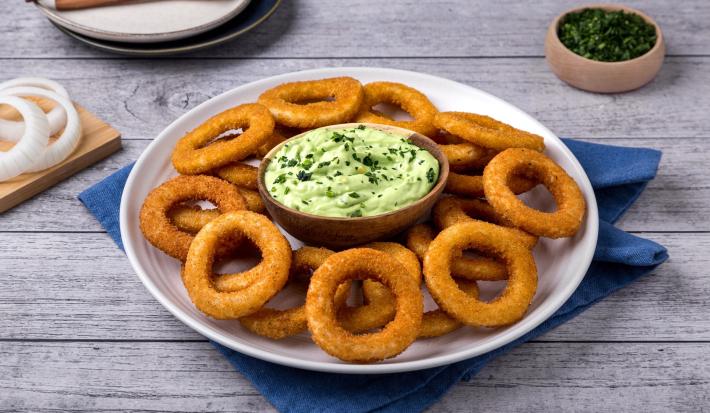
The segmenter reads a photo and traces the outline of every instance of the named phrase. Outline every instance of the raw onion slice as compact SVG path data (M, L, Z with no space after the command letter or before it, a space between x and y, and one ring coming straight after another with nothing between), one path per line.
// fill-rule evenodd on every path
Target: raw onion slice
M78 112L69 99L49 90L33 87L16 87L1 91L2 95L8 95L25 97L30 96L43 98L54 100L57 104L63 108L67 115L67 122L63 132L57 140L47 147L43 154L37 158L35 163L25 172L35 172L43 170L53 166L61 162L69 156L75 149L79 143L82 132Z
M26 126L23 136L16 145L6 152L0 152L0 182L8 180L17 176L28 170L46 150L49 137L49 126L47 118L41 108L34 103L14 96L0 96L0 104L6 104L15 108L22 116Z
M52 91L68 99L69 95L67 91L62 85L55 81L48 79L32 77L21 77L0 83L0 95L4 89L23 86L36 87ZM15 142L19 141L24 132L24 122L0 119L0 140ZM50 127L50 135L56 134L63 128L67 121L67 114L62 106L57 106L47 113Z

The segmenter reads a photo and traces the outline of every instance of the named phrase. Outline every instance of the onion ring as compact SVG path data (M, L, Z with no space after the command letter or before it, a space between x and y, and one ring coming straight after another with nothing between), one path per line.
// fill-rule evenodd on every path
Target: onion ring
M215 170L213 174L237 186L255 190L259 187L257 186L258 176L258 168L248 164L240 162L236 162L222 167Z
M178 176L164 183L150 192L144 201L140 214L140 227L146 239L154 246L169 255L184 262L187 257L193 237L190 233L182 231L175 226L168 216L169 210L175 205L186 201L207 200L216 205L222 213L246 209L246 202L236 187L218 178L207 176Z
M9 150L5 152L0 152L0 182L8 180L21 174L32 167L45 150L49 139L49 125L44 112L34 103L17 97L0 95L0 104L6 104L15 108L21 115L26 125L22 139Z
M437 303L447 314L466 325L488 327L495 327L509 325L521 319L527 311L537 288L537 271L531 250L516 242L514 236L504 228L477 221L471 221L457 224L447 228L438 234L428 249L424 262L424 276L427 287L431 295ZM505 262L509 277L506 287L498 297L489 302L484 302L461 291L451 275L450 263L453 256L463 250L472 248L494 256Z
M565 170L545 155L535 151L521 148L514 148L502 152L493 159L485 169L483 180L486 197L490 203L502 217L513 225L535 235L556 238L573 236L579 229L585 214L586 204L583 195L576 182L567 174ZM543 212L527 206L512 193L508 185L510 177L521 174L541 182L550 191L557 204L557 210L551 213Z
M276 146L282 142L300 133L300 131L295 129L285 127L280 125L276 125L273 134L268 138L266 142L257 149L255 154L258 159L261 159Z
M463 324L451 317L440 308L435 310L429 311L423 314L422 321L418 338L429 338L438 337L447 334L460 328ZM478 298L479 290L476 281L471 280L455 279L460 290L474 298Z
M57 82L48 79L28 77L23 77L10 80L0 84L0 94L2 94L4 89L21 86L27 86L40 88L52 91L69 100L69 95L65 88ZM24 121L16 121L0 119L0 140L15 142L19 141L23 135L25 126ZM65 110L61 105L57 105L48 112L46 114L49 124L49 136L54 135L61 131L67 121L67 116Z
M468 143L461 143L459 144L440 144L439 147L447 158L451 167L458 169L465 168L482 169L495 156L496 152L492 150L476 145Z
M476 198L485 196L483 184L483 179L482 175L468 175L450 171L446 185L445 191L449 193L461 196ZM537 186L538 182L524 177L513 175L510 179L510 187L517 195L528 191Z
M196 174L205 173L230 163L244 159L254 153L258 147L265 143L274 130L274 121L270 113L264 106L257 104L243 104L217 114L184 136L178 141L172 156L172 164L180 174ZM222 139L211 142L222 134L234 129L243 129L243 133L234 139Z
M295 335L307 329L307 323L305 305L301 305L284 310L279 310L265 307L252 314L243 317L239 319L242 326L256 334L278 340ZM292 264L289 282L295 281L298 276L317 269L334 252L324 248L318 248L305 246L293 252ZM340 284L335 295L335 302L336 308L344 304L349 292L350 283Z
M506 228L517 237L522 244L528 248L534 248L538 241L538 237L514 227L511 223L499 215L490 204L483 200L475 199L465 199L448 196L450 197L442 197L435 205L432 211L432 216L437 227L442 230L446 228L461 222L476 220L497 225Z
M209 223L196 235L192 243L184 266L183 281L193 304L205 314L216 319L233 319L242 317L257 311L270 299L281 290L288 278L291 264L291 251L289 243L275 225L265 216L248 211L235 211L225 213ZM260 249L262 256L261 262L249 271L257 271L262 274L245 288L235 291L221 291L215 288L213 266L219 241L235 233L247 237Z
M456 136L483 147L499 150L515 147L523 147L539 151L543 151L545 147L544 140L541 136L515 128L507 124L494 119L488 116L464 112L443 112L436 114L433 125Z
M309 330L315 343L327 353L344 361L365 363L378 361L393 357L405 350L416 338L419 332L423 310L423 301L419 285L397 260L392 260L390 254L367 248L357 248L344 251L330 256L312 275L306 299L306 312ZM387 324L379 332L356 335L340 327L336 314L336 306L333 298L339 285L349 280L373 278L387 286L394 295L396 303L396 314L393 320Z
M480 280L489 281L504 280L508 278L505 266L494 260L489 258L469 257L460 254L452 258L451 267L451 271L453 276L458 278L470 280ZM434 231L430 226L423 224L418 224L411 228L407 234L407 246L416 254L419 259L423 261L429 246L435 237Z
M437 110L427 96L415 89L400 83L390 82L372 82L364 86L365 97L356 119L357 122L363 122L397 126L417 132L427 136L434 136L438 133L433 123ZM412 121L397 121L373 112L373 107L381 103L387 103L398 106L412 117Z
M351 120L358 110L363 100L363 89L361 83L355 79L348 77L337 77L317 80L284 83L266 91L259 96L258 102L268 108L278 123L290 127L308 129L347 122ZM316 102L301 104L297 102L314 101Z
M362 287L363 298L365 303L360 306L353 307L343 306L338 312L338 321L343 328L353 333L357 333L380 327L392 320L396 313L395 300L391 291L383 284L373 280L364 280ZM421 283L421 266L415 254L404 246L393 242L373 242L359 247L373 249L386 253L403 265L406 271L417 283Z
M81 122L78 113L76 109L69 99L49 90L35 87L15 87L2 90L1 94L22 97L27 97L29 96L49 99L54 101L65 110L67 122L62 133L57 140L47 146L45 150L25 172L37 172L51 167L65 160L76 148L80 141L82 134Z

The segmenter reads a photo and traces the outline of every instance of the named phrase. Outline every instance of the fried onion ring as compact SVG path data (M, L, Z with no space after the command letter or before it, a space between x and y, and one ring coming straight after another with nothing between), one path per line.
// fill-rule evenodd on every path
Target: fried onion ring
M495 327L509 325L521 319L527 311L537 288L537 271L531 250L518 243L510 232L501 227L478 221L471 221L457 224L447 228L438 234L428 249L424 262L424 275L427 288L439 307L452 317L466 325L488 327ZM488 303L463 293L451 276L451 259L463 250L472 248L502 260L505 264L509 277L506 287L498 297Z
M366 363L382 360L393 357L405 350L416 338L420 330L423 308L423 300L419 285L400 262L392 259L389 254L368 248L357 248L344 251L330 256L312 275L306 299L306 312L309 330L315 343L327 353L344 361ZM345 330L338 322L334 297L340 284L349 280L373 278L383 284L395 295L396 311L394 319L377 332L357 335Z
M484 115L464 112L439 112L434 119L435 126L451 134L483 147L499 150L516 147L523 147L539 151L543 151L545 147L544 140L541 136L515 128L505 123Z
M484 200L476 199L464 199L450 196L448 197L442 197L435 205L432 211L432 216L437 227L441 230L458 223L467 221L476 220L498 225L506 228L519 238L519 241L528 248L533 248L537 243L538 237L514 227L494 210L492 206Z
M246 316L239 319L242 326L256 334L278 340L292 336L306 330L307 324L305 305L301 305L284 310L279 310L265 307L252 314ZM294 251L289 282L294 282L299 276L310 275L310 271L315 271L334 252L327 249L304 246L298 250ZM336 308L344 304L349 292L349 282L340 285L335 294L335 302Z
M447 158L451 167L458 170L462 168L482 169L494 157L497 152L480 146L469 143L462 143L458 144L440 144L439 147Z
M438 337L447 334L460 328L463 324L451 317L440 308L435 310L429 311L423 314L422 322L418 338L429 338ZM479 290L476 281L470 280L456 279L456 283L461 290L472 297L477 298L479 294Z
M586 211L586 204L583 195L576 182L567 174L565 170L545 155L528 149L517 148L504 151L495 157L485 169L483 179L486 198L499 214L508 222L532 234L552 238L569 237L574 235L580 227ZM527 206L514 195L509 186L510 177L520 174L532 178L542 183L551 193L557 203L557 210L553 212L543 212Z
M434 136L438 133L433 123L434 117L438 111L427 96L415 89L400 83L390 82L372 82L364 86L365 97L356 119L357 122L363 122L397 126L417 132L427 136ZM396 121L371 109L379 103L387 103L398 106L412 117L412 121Z
M185 261L193 238L192 234L179 229L171 220L168 215L171 208L176 205L188 201L207 200L215 204L221 213L242 210L246 209L246 202L236 187L218 178L207 176L177 176L152 190L145 199L140 212L140 227L146 239L154 246L169 255L181 261Z
M168 212L168 216L175 226L179 229L195 235L205 225L217 217L222 213L217 209L203 209L197 205L179 204L172 207ZM262 213L266 210L261 198L258 192L242 188L238 188L246 203L246 209L253 212Z
M215 115L199 126L188 133L179 140L172 155L172 164L180 174L196 174L205 173L230 163L244 159L256 151L259 146L263 145L272 134L274 129L274 120L267 108L258 104L242 104ZM221 134L236 129L243 129L243 134L230 139L217 139Z
M445 192L461 196L476 198L484 196L483 179L482 175L468 175L450 171L446 185ZM528 191L537 186L538 182L527 178L513 175L510 179L510 187L517 195Z
M396 310L394 298L390 290L383 284L373 280L364 280L362 288L364 305L353 307L343 306L338 313L338 321L345 330L357 333L380 327L393 319ZM374 249L386 253L403 265L406 271L417 283L421 283L421 266L415 254L404 246L393 242L373 242L360 247Z
M268 138L266 142L257 149L255 155L259 159L261 159L276 146L282 142L300 133L300 131L296 129L290 128L285 127L280 125L276 125L273 134Z
M458 278L470 280L483 280L488 281L503 280L507 279L507 273L504 265L490 258L469 257L461 255L452 258L451 269L453 276ZM435 233L432 227L425 224L418 224L411 228L407 234L407 247L413 251L419 259L423 261L429 246L435 237Z
M207 315L216 319L234 319L256 312L270 299L281 290L288 278L292 259L290 245L278 228L267 218L262 215L248 211L225 212L201 229L192 241L184 268L183 280L191 300L198 309ZM247 273L260 273L253 281L241 289L227 291L218 289L214 282L213 264L215 260L215 252L220 242L235 232L247 237L261 250L262 261Z
M254 190L257 190L258 172L258 168L248 164L240 162L236 162L214 170L213 174L237 186Z
M360 82L350 77L337 77L317 80L284 83L266 91L259 96L258 102L268 108L278 123L290 127L308 129L348 122L354 117L363 101L363 88ZM316 100L314 102L301 104L300 102Z

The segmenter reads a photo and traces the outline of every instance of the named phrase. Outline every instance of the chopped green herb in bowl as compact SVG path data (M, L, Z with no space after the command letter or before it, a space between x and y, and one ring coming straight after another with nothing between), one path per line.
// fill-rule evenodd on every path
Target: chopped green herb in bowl
M657 34L654 26L646 21L639 15L621 10L608 11L600 9L589 8L578 12L572 12L565 15L558 26L557 33L560 40L569 50L588 59L605 62L616 62L630 60L643 55L653 48L657 40Z

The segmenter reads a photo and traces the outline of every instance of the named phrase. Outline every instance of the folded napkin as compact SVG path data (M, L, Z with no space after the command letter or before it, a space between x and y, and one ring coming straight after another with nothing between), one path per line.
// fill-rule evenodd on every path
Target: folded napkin
M593 261L584 279L574 294L552 317L532 331L506 346L477 357L446 366L406 373L379 375L345 375L307 371L274 364L243 355L213 342L215 346L278 410L286 412L358 412L379 411L383 412L420 411L431 405L446 393L449 388L461 380L469 380L491 360L520 344L532 339L569 320L599 300L646 274L668 258L666 249L655 242L634 236L612 226L638 197L648 182L655 177L661 153L653 149L616 147L565 139L565 144L571 149L586 171L594 188L598 204L600 220L599 237ZM119 227L119 209L121 193L133 165L129 165L81 193L78 197L96 217L118 245L122 248Z

